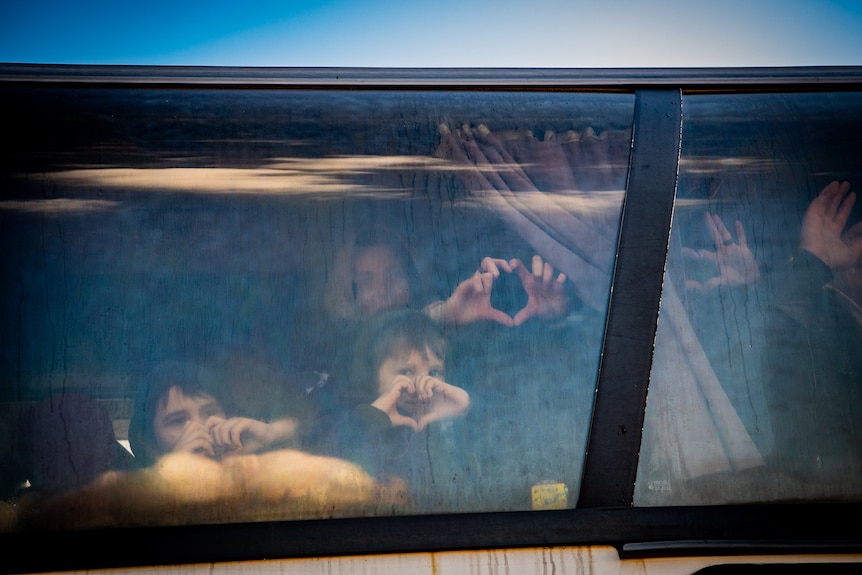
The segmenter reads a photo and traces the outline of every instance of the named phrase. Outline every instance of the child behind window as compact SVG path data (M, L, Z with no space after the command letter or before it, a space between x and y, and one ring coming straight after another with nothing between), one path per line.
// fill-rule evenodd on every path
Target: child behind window
M313 449L354 461L384 482L393 476L402 478L410 484L412 494L421 511L446 511L462 497L466 484L461 454L466 453L451 425L468 411L471 399L466 391L445 381L445 363L446 341L437 323L422 312L414 310L399 310L379 314L367 319L362 326L352 352L351 377L348 403L354 406L334 417L312 444Z
M253 453L277 447L294 434L294 426L290 420L281 420L269 423L249 418L235 416L236 408L231 394L208 369L192 364L175 361L167 361L158 365L139 389L129 431L130 444L135 457L136 466L141 468L150 466L162 456L174 452L188 452L215 459L232 454Z

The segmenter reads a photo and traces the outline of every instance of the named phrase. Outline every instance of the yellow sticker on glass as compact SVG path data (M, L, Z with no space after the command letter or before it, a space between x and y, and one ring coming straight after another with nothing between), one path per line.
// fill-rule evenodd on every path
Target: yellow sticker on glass
M532 486L532 510L543 510L566 509L568 506L567 498L568 490L564 483L543 483Z

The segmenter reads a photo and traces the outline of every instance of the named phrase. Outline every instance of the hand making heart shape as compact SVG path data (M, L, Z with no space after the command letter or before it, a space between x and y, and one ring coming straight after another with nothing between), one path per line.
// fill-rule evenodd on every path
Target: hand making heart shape
M413 379L404 375L397 375L393 381L392 386L371 405L387 414L393 426L407 426L418 432L434 421L454 418L463 414L470 405L469 394L464 390L433 377L426 375Z
M560 273L554 278L555 269L538 255L534 255L531 270L520 259L504 260L485 256L476 272L469 278L458 285L449 299L428 310L429 314L436 319L450 324L466 324L482 320L490 320L509 327L518 326L534 317L547 320L562 317L569 309L569 297L565 288L566 274Z

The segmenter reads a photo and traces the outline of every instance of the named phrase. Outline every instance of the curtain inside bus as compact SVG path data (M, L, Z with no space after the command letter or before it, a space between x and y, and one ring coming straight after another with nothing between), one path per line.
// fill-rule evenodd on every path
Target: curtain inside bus
M87 528L399 514L573 508L576 504L595 388L631 140L634 95L618 93L343 91L30 86L0 92L4 109L19 119L9 140L17 143L2 160L2 301L0 417L4 498L14 503L9 528ZM382 388L376 377L401 346L387 356L372 346L370 317L388 306L405 308L411 317L387 326L424 325L419 332L443 332L445 355L433 337L418 345L420 362L441 359L420 378L401 366ZM56 464L72 454L56 435L87 427L88 420L67 415L72 394L94 400L111 416L112 429L96 429L107 446L120 441L134 455L131 467L108 456L87 461L103 475L77 475ZM175 420L159 418L178 397L197 407L201 397L217 398L224 412L209 411L207 431L167 433ZM428 389L430 421L401 405L379 403L399 376ZM470 318L446 305L460 288L478 297L483 310ZM61 432L27 433L37 405L45 428ZM188 391L154 400L147 395L161 386ZM488 288L491 267L503 268L496 293ZM504 269L515 259L524 275ZM241 448L227 440L238 429Z
M858 276L861 256L858 194L862 145L859 135L862 100L858 92L837 93L788 93L717 95L695 94L684 97L681 161L635 499L635 505L674 505L817 500L857 500L862 492L859 466L862 456L858 419L860 411L860 294ZM711 433L714 428L744 432Z

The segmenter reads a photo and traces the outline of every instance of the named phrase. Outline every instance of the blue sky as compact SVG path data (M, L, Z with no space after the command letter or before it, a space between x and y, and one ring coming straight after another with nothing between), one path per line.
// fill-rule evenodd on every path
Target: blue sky
M238 2L188 0L134 2L99 0L0 0L0 62L101 64L287 66L480 67L641 67L862 65L862 0L695 0L681 1L593 0L539 0L516 2L509 0L437 0L433 2L382 0L355 1L343 0L298 1L243 0Z

